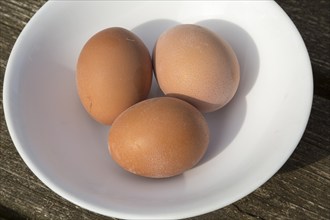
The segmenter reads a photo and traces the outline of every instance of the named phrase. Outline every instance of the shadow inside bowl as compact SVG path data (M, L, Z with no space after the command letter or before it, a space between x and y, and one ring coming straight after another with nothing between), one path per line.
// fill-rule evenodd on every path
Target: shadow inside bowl
M153 49L159 36L168 29L179 24L178 22L172 20L164 19L155 19L157 20L152 20L142 24L130 30L134 33L139 37L140 37L145 44L148 49L150 54L152 54ZM152 84L150 92L148 98L160 97L164 95L164 93L160 90L154 73L153 75Z
M231 22L217 19L210 19L201 21L195 24L208 28L217 34L229 43L235 52L240 65L240 83L237 91L233 99L224 107L214 112L206 113L205 116L209 126L210 132L210 143L207 151L199 164L200 165L210 160L215 157L231 144L239 132L244 122L246 116L247 108L246 96L253 86L258 76L259 70L259 64L260 60L258 50L256 45L249 33L239 26Z
M152 20L141 24L135 27L131 30L134 33L139 37L140 37L148 49L151 55L156 42L160 35L168 29L174 26L179 25L179 22L173 20L165 19L155 19L157 20Z

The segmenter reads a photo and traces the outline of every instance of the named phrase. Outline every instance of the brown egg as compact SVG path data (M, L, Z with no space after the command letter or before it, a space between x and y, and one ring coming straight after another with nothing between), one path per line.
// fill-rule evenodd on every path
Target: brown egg
M154 66L157 80L162 91L169 96L177 97L189 102L205 113L217 110L227 104L233 97L238 87L240 76L239 64L235 54L231 47L221 38L211 31L203 27L196 25L186 24L176 26L163 33L159 38L154 49L153 56Z
M132 105L146 98L150 90L152 77L152 67L150 55L144 43L133 33L125 29L117 27L113 27L100 31L90 38L84 46L80 54L77 65L76 77L78 92L79 96L84 107L91 116L97 121L101 123L110 125L118 115Z
M145 177L162 178L174 176L179 174L191 168L199 162L208 147L209 137L208 125L202 114L194 107L188 103L179 99L170 97L160 97L146 100L134 105L122 113L114 122L110 130L108 142L111 156L121 167L128 171Z

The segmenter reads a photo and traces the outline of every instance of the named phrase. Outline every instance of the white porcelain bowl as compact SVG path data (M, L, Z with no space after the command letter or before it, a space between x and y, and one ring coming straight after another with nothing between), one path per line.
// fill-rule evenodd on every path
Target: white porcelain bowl
M66 199L80 206L101 214L120 218L139 219L176 219L198 215L216 210L236 201L250 193L270 178L286 161L297 145L304 131L311 108L313 92L312 72L308 54L302 39L291 20L275 2L267 1L157 2L122 2L52 1L46 3L35 15L26 26L19 37L13 49L6 69L3 94L5 116L12 139L19 153L29 167L47 186ZM89 37L106 27L119 26L132 30L143 40L151 51L158 36L166 29L179 23L196 23L211 29L227 40L232 46L237 54L241 67L241 83L234 99L223 109L206 115L211 131L211 142L206 155L196 167L177 177L166 179L151 179L139 177L129 173L117 166L108 154L107 145L108 127L99 124L91 119L82 107L76 91L75 76L75 67L80 50ZM150 97L161 95L154 81Z

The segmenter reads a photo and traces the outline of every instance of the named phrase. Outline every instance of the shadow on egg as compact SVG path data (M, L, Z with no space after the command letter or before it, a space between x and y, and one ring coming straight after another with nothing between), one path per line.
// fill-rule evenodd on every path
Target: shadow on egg
M219 154L227 147L229 146L238 134L245 120L247 108L246 96L253 86L257 78L259 71L259 55L257 47L254 41L248 33L242 28L234 23L223 20L213 19L198 22L195 24L205 27L209 29L217 34L229 43L235 52L240 65L240 83L237 92L231 101L224 107L214 112L204 114L208 123L210 131L210 141L208 149L204 156L198 165L200 165L214 158Z

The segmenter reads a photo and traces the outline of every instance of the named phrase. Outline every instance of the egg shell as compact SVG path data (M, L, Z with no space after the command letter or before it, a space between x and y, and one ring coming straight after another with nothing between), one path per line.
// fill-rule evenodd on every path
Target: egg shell
M122 113L114 122L110 130L108 141L109 145L109 150L112 157L121 167L128 171L141 176L156 178L162 178L174 176L180 174L196 165L206 151L209 141L209 132L207 123L202 114L194 107L190 104L177 98L167 97L159 97L146 100L134 105Z
M76 78L78 93L81 101L84 107L91 116L97 121L103 124L111 125L115 118L123 111L132 105L146 98L150 90L152 77L152 67L151 58L147 48L142 41L133 33L123 28L117 27L112 27L100 31L90 38L84 46L79 56L77 64Z
M224 106L232 99L238 88L240 76L240 70L238 61L234 52L228 43L213 32L201 26L190 24L178 25L164 32L157 41L153 53L153 61L157 80L162 91L169 96L177 97L189 102L203 112L209 112L214 111Z

